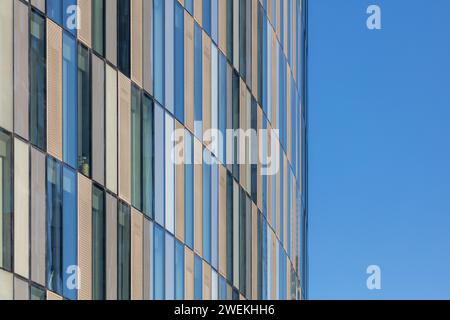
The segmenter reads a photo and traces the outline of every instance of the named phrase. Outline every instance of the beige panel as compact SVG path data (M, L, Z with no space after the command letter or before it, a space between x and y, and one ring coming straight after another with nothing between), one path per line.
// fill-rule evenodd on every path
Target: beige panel
M117 71L108 65L106 65L106 187L115 194L117 194L117 154L118 147L117 142L117 100Z
M12 132L13 126L13 0L1 0L0 3L0 66L0 126Z
M47 291L47 300L54 301L62 301L63 299L63 298L55 293L51 292L52 291Z
M203 78L203 132L205 132L211 128L211 80L212 82L211 75L211 40L204 31L203 33Z
M185 252L185 300L193 300L194 298L194 254L191 250L186 247Z
M211 266L204 261L203 262L203 266L202 270L203 274L203 281L202 285L203 293L203 300L211 300L211 284L212 286L211 279Z
M29 278L29 145L17 139L14 140L14 222L14 272L25 278Z
M286 268L287 281L286 285L287 291L287 300L292 300L291 293L292 295L291 288L291 266L289 260L288 260Z
M129 203L130 203L131 187L131 133L131 111L130 107L131 95L131 84L130 80L120 73L119 74L119 128L119 197Z
M227 50L226 51L227 46L227 1L234 1L232 0L220 0L218 4L219 19L218 24L218 42L219 48L226 56Z
M31 0L31 4L35 7L39 9L41 12L45 13L46 11L46 5L45 7L46 1L44 0Z
M194 170L194 185L196 189L196 192L194 192L194 249L197 254L202 258L202 238L203 228L202 230L203 222L203 199L202 195L203 185L203 172L201 163L202 155L202 147L200 143L197 139L194 139L194 163L195 161Z
M227 212L227 173L225 167L219 166L219 221L219 238L218 236L219 244L219 273L225 277L227 273L227 258L226 254L227 250L227 237L226 232L227 222L226 218Z
M248 109L247 98L247 88L245 82L240 78L240 115L239 119L240 123L240 129L244 130L244 133L248 129L247 122ZM239 154L242 158L242 160L246 160L240 165L240 171L239 169L240 176L239 180L244 189L248 192L247 165L248 148L247 144L240 143Z
M184 197L185 191L184 189L185 185L185 174L184 155L180 155L182 158L180 162L175 164L175 235L180 241L184 242L185 230L185 209L184 211L185 201ZM184 132L183 127L179 122L175 120L175 124L176 132ZM178 140L176 143L180 143L180 145L184 145L184 140ZM184 134L182 138L184 139Z
M233 57L229 57L233 62L235 68L239 73L240 62L239 64L240 55L239 57L240 50L239 35L240 37L239 29L240 19L239 14L240 6L239 8L240 2L240 0L230 0L228 1L233 1L233 53Z
M29 101L29 49L29 27L28 6L22 2L14 1L14 84L14 132L19 135L28 140L29 132L29 113L28 109ZM2 44L7 42L1 41Z
M56 24L47 18L47 149L49 154L62 161L62 29Z
M251 299L255 300L258 298L257 295L258 262L257 232L258 213L256 205L252 204L252 233L251 240L252 238L251 247L252 256L251 261Z
M284 33L284 42L282 45L284 48L285 55L287 56L287 40L289 35L288 32L288 17L287 6L288 8L287 1L282 0L284 1L283 6L283 26L282 26Z
M78 37L84 44L90 48L91 48L91 0L78 0L78 3L80 15L80 20L82 21L79 21L80 28L78 31Z
M194 0L194 15L195 19L200 26L202 26L203 14L203 0Z
M17 277L14 277L14 300L23 301L29 300L29 295L30 291L29 287L28 282L25 281Z
M90 180L82 175L78 173L78 253L79 281L78 300L92 300L92 185Z
M142 42L142 33L143 13L143 9L142 0L131 0L131 77L133 81L141 87L142 87L142 49L143 51Z
M272 9L272 1L277 1L275 0L267 0L267 12L268 20L269 20L271 24L273 20L272 17L273 14Z
M133 208L132 207L131 214L131 280L131 300L143 300L143 215Z
M13 274L0 269L0 301L5 300L13 300Z
M185 24L184 28L185 36L185 55L184 53L185 61L184 65L185 69L185 125L193 134L194 130L194 21L190 15L185 10L185 18L184 20Z

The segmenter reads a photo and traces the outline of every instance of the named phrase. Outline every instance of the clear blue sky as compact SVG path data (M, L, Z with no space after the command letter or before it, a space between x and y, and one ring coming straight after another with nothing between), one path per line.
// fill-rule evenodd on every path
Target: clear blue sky
M450 299L450 0L309 0L309 47L309 140L310 294L311 299ZM382 268L382 291L369 291L366 286L366 267L374 263ZM366 27L366 9L371 4L380 5L382 12L382 31L369 31Z

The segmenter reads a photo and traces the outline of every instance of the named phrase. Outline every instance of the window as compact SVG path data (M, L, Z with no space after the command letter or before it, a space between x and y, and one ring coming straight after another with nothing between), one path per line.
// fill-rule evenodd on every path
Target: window
M43 289L34 285L31 285L30 288L30 300L46 300L46 291Z
M46 110L46 25L45 18L40 15L36 12L32 11L30 17L30 41L29 50L30 58L29 69L30 96L29 105L29 120L30 142L42 150L46 150L46 117L47 119Z
M145 215L152 218L154 217L154 139L154 105L152 100L148 96L144 95L143 97L142 112L142 210Z
M141 211L142 209L142 139L142 117L141 92L137 86L132 85L131 96L131 123L132 127L131 146L132 155L131 159L132 163L132 205L136 208Z
M105 30L104 28L105 24L104 16L105 10L105 4L104 0L93 0L92 3L92 45L94 50L103 56L104 54L104 48L105 38L104 40Z
M174 80L175 96L174 100L175 104L175 117L182 123L184 123L185 92L184 91L185 68L184 63L185 58L184 57L185 53L184 50L184 10L180 3L177 0L175 8L175 31L174 40L175 48L174 52L175 56L174 61L174 65L175 75Z
M76 271L72 268L78 264L77 255L78 240L77 227L78 223L77 196L77 173L72 169L67 167L63 167L63 174L61 184L62 188L63 202L62 201L63 209L62 218L63 222L62 227L63 243L63 247L62 251L63 255L63 267L62 271L63 277L63 296L68 299L75 300L77 299L77 291L76 287L72 285L67 285L72 283L69 278Z
M154 292L154 296L155 300L161 300L165 299L165 261L164 257L165 253L165 233L164 229L157 225L155 225L154 232Z
M194 14L194 0L185 0L185 7L188 12L193 16Z
M203 255L205 260L210 264L211 258L211 165L204 163L203 166Z
M118 243L117 271L118 277L118 300L130 300L131 277L130 270L131 256L130 252L131 248L131 240L130 207L124 203L120 201L118 212Z
M203 27L206 33L210 36L211 36L211 0L203 0Z
M174 236L166 232L165 252L165 300L174 300L175 296L175 260L174 262L175 256L175 243Z
M63 196L62 194L61 181L62 171L61 164L52 158L48 158L47 161L47 269L47 286L49 290L62 295L62 260L63 256L62 235L62 226L63 222L62 209Z
M81 173L89 177L91 173L91 144L92 140L91 119L92 114L91 105L91 85L90 62L90 55L88 49L79 44L78 49L78 168Z
M131 10L130 5L130 0L118 0L117 15L117 30L118 42L118 67L121 72L128 77L130 77L130 70L131 66L130 59L130 34L131 30L130 19Z
M162 104L164 104L164 89L165 85L164 68L165 62L164 58L165 46L164 40L165 30L165 0L153 0L154 9L154 14L153 18L154 26L153 25L154 33L154 47L154 95L156 100Z
M185 288L184 283L185 279L184 274L184 256L185 258L184 246L181 242L177 241L176 240L175 249L175 299L178 300L183 300L184 298L184 294Z
M106 254L105 247L106 243L105 228L106 223L105 208L105 195L104 191L96 186L94 186L92 190L92 236L93 276L92 280L93 290L93 294L92 296L94 300L104 300L106 296L105 275L105 268Z
M234 200L233 193L233 179L230 173L227 170L227 174L226 207L226 249L227 273L226 277L231 283L233 280L233 258L234 260L233 253L233 198Z
M69 164L73 168L78 168L77 160L78 154L77 147L77 118L78 114L77 107L77 47L76 40L73 36L66 32L63 32L63 82L62 86L63 94L63 158L65 163Z
M195 255L194 270L194 299L197 300L202 300L203 293L202 290L203 275L202 268L202 260L199 256Z
M0 233L0 267L9 271L12 271L12 208L13 196L12 185L13 187L12 178L12 140L11 136L7 134L0 129L0 226L1 224Z
M218 119L219 129L223 138L219 143L219 158L222 163L226 163L226 140L227 118L227 97L228 93L227 86L227 66L226 57L220 53L219 58L218 90Z
M238 230L239 234L239 288L242 293L246 294L246 260L247 256L246 247L247 242L246 231L246 226L248 226L246 219L247 211L246 213L247 208L246 203L247 205L247 197L244 189L240 188L239 213L239 226Z

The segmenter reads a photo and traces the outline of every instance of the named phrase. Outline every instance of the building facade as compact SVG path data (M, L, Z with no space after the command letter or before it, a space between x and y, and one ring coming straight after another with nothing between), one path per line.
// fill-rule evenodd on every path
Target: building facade
M305 94L306 27L305 0L0 0L0 299L281 299L305 299L307 291L306 103Z

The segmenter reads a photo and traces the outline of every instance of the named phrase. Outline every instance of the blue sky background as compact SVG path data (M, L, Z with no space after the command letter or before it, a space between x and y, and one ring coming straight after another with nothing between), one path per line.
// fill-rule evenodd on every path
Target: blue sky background
M309 52L309 146L310 286L310 299L450 299L450 0L309 0L309 26L310 45ZM369 291L366 286L366 267L374 263L382 268L382 291ZM366 28L366 9L371 4L380 5L382 12L382 31L371 31Z

